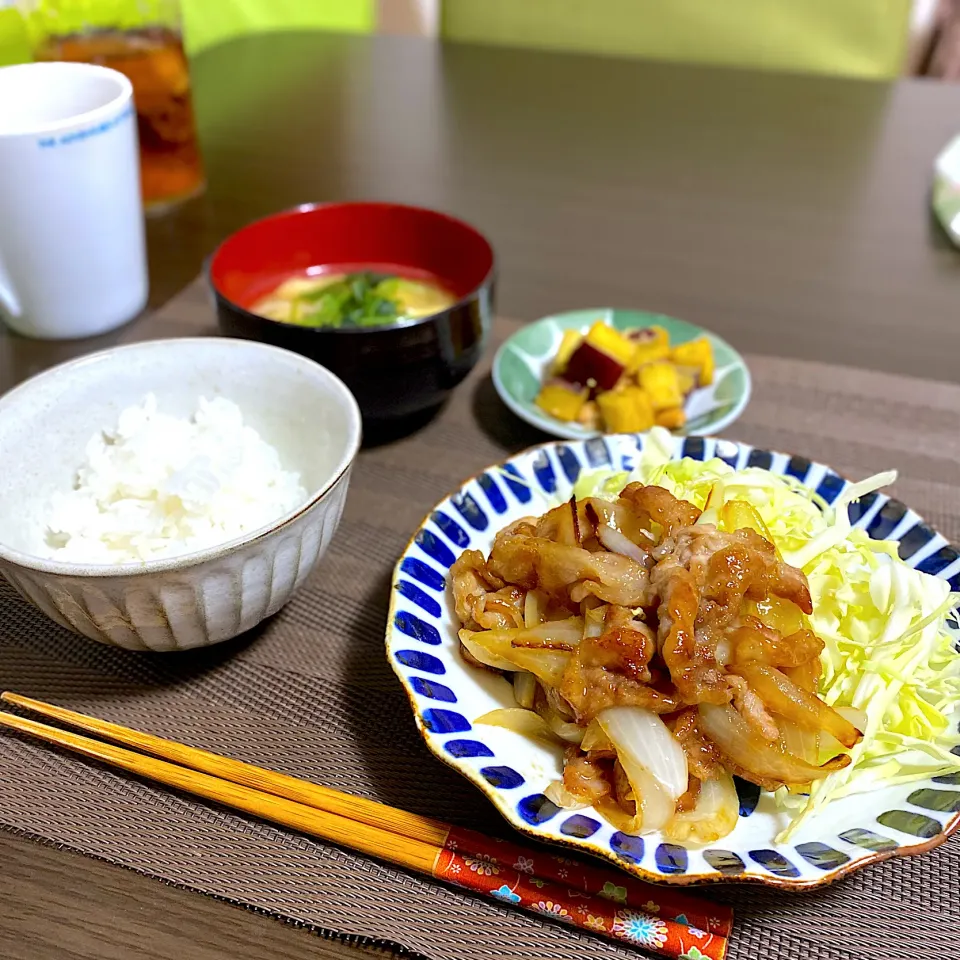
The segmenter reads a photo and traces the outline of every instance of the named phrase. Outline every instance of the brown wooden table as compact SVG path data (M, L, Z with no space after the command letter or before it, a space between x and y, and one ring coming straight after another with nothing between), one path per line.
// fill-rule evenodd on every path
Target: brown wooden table
M960 87L913 80L891 84L695 68L462 46L434 46L424 41L302 34L265 36L232 42L202 54L194 65L196 96L210 183L206 196L149 225L153 310L186 285L219 240L249 219L302 201L376 197L434 206L465 217L489 234L499 254L501 311L530 319L558 309L627 304L673 313L715 329L747 352L816 359L953 381L960 381L960 257L929 216L927 198L933 157L960 125ZM85 858L0 834L0 956L14 960L65 960L351 957L362 951ZM96 340L56 344L0 336L0 387L5 389L52 363L119 341L182 332L148 314L126 329Z

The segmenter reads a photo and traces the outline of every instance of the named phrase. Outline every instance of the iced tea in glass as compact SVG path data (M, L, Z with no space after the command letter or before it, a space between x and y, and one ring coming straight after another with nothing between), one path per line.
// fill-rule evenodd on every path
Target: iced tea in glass
M204 183L203 167L196 134L188 64L182 43L178 2L170 0L20 0L24 6L29 5L28 24L34 39L34 57L39 60L62 60L95 63L123 72L132 83L138 120L142 193L147 212L159 212L203 191Z

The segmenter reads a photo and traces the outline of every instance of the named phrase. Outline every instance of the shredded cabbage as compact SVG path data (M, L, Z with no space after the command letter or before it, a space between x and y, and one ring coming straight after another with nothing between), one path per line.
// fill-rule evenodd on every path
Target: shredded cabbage
M778 840L785 841L811 816L835 799L892 785L960 772L960 738L957 734L957 713L960 706L960 652L946 621L960 600L940 578L915 570L900 559L894 542L872 540L864 531L851 528L847 508L850 502L895 480L895 473L884 473L847 487L833 507L794 479L759 468L736 470L723 461L671 460L673 439L664 431L652 430L635 471L581 474L574 495L614 498L628 481L660 485L705 511L699 522L715 522L719 508L730 499L746 500L757 510L784 559L807 573L814 605L810 626L825 643L819 694L833 707L857 709L867 716L863 738L850 752L853 763L812 785L809 795L795 795L782 788L776 795L777 802L793 816Z
M833 511L819 496L792 477L778 476L765 469L754 467L737 470L718 458L703 462L691 459L670 460L670 451L648 441L635 471L611 474L600 471L581 474L574 489L577 499L588 496L615 498L627 483L635 481L662 486L678 497L704 510L710 497L711 507L700 520L705 523L715 521L717 508L724 502L735 499L746 500L754 506L773 536L785 560L792 562L792 554L804 548L817 536L827 531L833 518Z

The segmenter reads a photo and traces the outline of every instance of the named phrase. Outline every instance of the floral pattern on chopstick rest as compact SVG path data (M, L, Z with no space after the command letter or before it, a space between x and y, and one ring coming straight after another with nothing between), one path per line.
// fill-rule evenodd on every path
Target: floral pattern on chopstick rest
M574 891L602 897L626 907L637 908L661 918L694 928L701 928L725 938L729 937L732 926L732 913L728 907L701 901L684 893L651 885L627 876L571 858L533 847L518 847L498 839L492 839L474 831L452 826L445 843L447 848L469 858L476 854L498 867L502 863L523 874L551 881Z
M641 908L626 905L612 883L595 895L527 873L528 863L501 861L495 853L479 852L469 856L447 846L440 851L434 873L437 878L531 912L670 957L686 960L723 960L728 945L725 937L685 922L687 918L667 919L658 902L651 900ZM490 841L490 850L496 850L496 841Z

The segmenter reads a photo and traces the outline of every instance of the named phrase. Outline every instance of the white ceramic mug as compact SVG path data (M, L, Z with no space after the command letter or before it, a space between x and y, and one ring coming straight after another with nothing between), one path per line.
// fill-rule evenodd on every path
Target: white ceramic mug
M140 188L137 129L131 84L123 74L96 65L54 62L25 64L0 69L0 314L17 333L44 339L73 339L104 333L132 319L145 306L148 289L143 215Z

